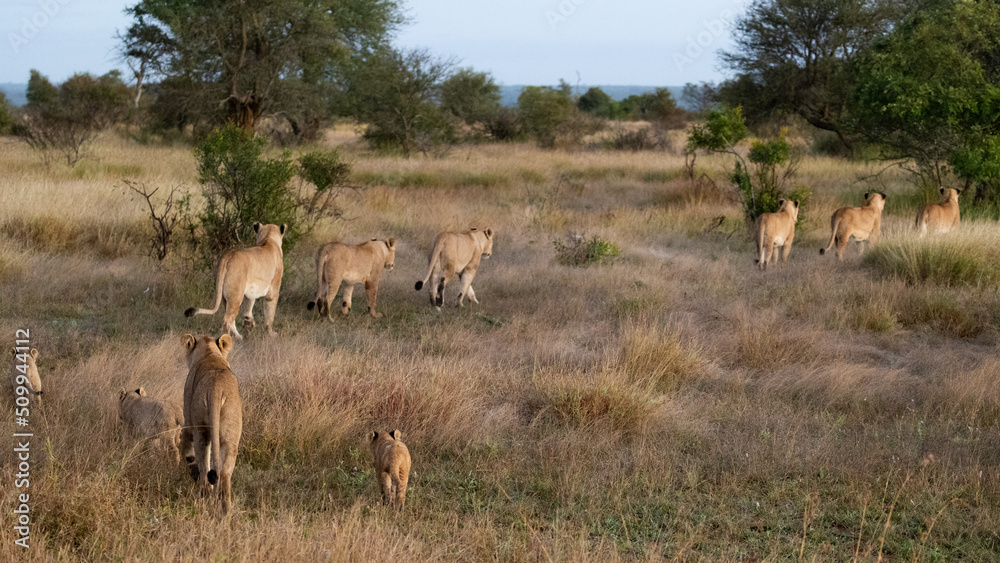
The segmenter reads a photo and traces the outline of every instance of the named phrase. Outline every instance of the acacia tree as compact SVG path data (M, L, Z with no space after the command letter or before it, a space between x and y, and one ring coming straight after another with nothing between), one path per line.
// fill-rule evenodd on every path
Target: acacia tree
M920 173L940 185L948 171L953 172L970 187L976 187L976 201L1000 202L1000 47L996 39L1000 34L1000 6L993 2L959 2L934 4L915 13L889 37L869 50L856 64L857 82L852 110L856 129L883 149L884 159L912 159Z
M863 50L890 32L906 11L905 0L755 0L744 16L737 20L734 31L735 49L722 54L723 64L735 72L735 76L721 85L719 92L720 101L729 105L742 105L749 121L761 121L775 112L793 112L817 128L836 133L846 146L852 146L844 120L853 81L851 62Z
M187 95L223 106L225 118L248 130L252 130L261 117L288 109L279 93L291 91L298 95L313 98L330 94L329 84L338 69L349 61L353 53L383 45L404 20L399 0L218 0L210 2L195 0L142 0L125 11L135 22L122 37L122 55L133 60L150 56L150 65L158 70L169 84L186 88L175 88L171 95ZM302 107L302 100L293 98L293 106Z

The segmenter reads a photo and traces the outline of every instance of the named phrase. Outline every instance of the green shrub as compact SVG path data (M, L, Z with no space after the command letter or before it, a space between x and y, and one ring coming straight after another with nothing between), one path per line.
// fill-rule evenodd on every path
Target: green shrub
M275 160L263 157L266 140L231 123L211 134L195 149L205 206L197 216L197 223L189 221L189 229L201 229L200 235L191 237L192 243L205 261L213 261L232 248L255 244L253 224L257 222L288 225L282 244L286 251L292 248L301 235L296 214L297 201L288 184L297 172L287 152Z
M595 235L589 241L584 235L569 235L563 240L558 239L553 241L557 259L560 264L572 266L584 266L595 264L608 263L620 254L620 250L618 246L611 242L603 240Z

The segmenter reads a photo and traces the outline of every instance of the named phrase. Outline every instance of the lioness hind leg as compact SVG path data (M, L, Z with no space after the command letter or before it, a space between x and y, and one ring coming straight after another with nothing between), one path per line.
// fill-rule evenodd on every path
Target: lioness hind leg
M468 298L473 302L479 305L479 301L476 297L475 292L471 284L472 283L470 283L467 294Z
M461 285L461 287L456 304L457 307L463 307L463 300L468 293L475 275L476 271L471 269L467 269L459 274L459 278Z
M249 332L253 330L255 326L255 322L253 316L253 308L257 299L248 297L243 300L240 309L240 315L242 318L243 327Z
M343 295L341 305L342 305L341 312L344 316L350 314L351 309L352 305L352 299L354 288L354 284L346 284L343 290Z
M265 296L263 300L262 310L264 319L264 326L266 333L270 336L277 336L277 333L273 329L273 324L275 317L279 295L276 291Z
M403 510L405 503L405 497L408 480L408 475L404 473L400 475L398 481L395 485L395 505L398 510Z

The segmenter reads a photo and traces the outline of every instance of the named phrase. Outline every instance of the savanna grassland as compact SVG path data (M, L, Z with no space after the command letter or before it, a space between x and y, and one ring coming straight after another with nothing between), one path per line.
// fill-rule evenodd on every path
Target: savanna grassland
M147 255L150 226L142 204L125 194L122 179L198 189L191 148L143 146L107 135L77 167L46 166L23 145L0 140L0 331L10 344L17 328L30 328L45 388L45 409L32 412L31 550L16 548L10 524L0 528L0 560L322 561L857 560L985 561L1000 558L1000 233L994 223L965 220L959 233L918 241L910 229L919 199L904 173L889 170L873 182L859 179L880 169L868 164L806 156L794 181L812 188L789 262L763 273L755 269L753 245L725 179L732 163L723 157L699 157L698 167L718 183L689 181L682 156L666 152L541 151L526 144L462 147L441 158L379 156L363 151L348 130L328 135L328 144L343 143L360 190L346 195L344 220L325 224L285 255L285 276L273 339L252 333L229 355L244 402L244 433L233 481L235 513L218 519L197 500L188 474L123 431L117 417L117 389L124 386L180 401L185 375L180 335L218 333L222 315L185 319L186 307L208 305L215 291L212 274L176 252L161 265ZM315 290L313 254L321 242L391 236L398 240L395 270L383 274L376 320L366 315L360 290L351 316L329 324L305 309ZM436 311L413 285L426 271L428 248L438 230L475 226L497 231L493 258L484 261L474 285L481 304ZM839 205L858 205L869 188L888 192L883 243L863 260L852 245L843 264L817 252L829 239L829 215ZM414 459L406 508L400 515L380 505L364 435L371 429L401 429ZM552 243L573 234L600 238L621 248L616 260L584 267L560 265ZM2 465L4 521L12 519L14 462ZM2 444L13 461L9 431Z

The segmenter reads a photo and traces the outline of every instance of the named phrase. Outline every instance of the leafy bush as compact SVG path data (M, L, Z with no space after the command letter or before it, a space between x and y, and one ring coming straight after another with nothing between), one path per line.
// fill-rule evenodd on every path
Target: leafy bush
M1000 284L1000 238L993 229L988 229L977 226L963 225L962 230L944 235L921 238L910 236L881 242L864 254L863 263L885 276L896 276L910 283L918 283L928 281L947 286L961 286L986 287Z
M500 88L489 73L477 72L471 68L465 68L459 70L443 81L440 88L441 105L443 109L469 125L485 123L493 116L500 105Z
M53 153L62 153L68 165L72 167L86 156L86 148L104 130L125 118L129 110L129 91L116 70L99 77L86 74L76 74L57 87L37 71L32 70L27 93L28 101L23 119L14 130L30 147L40 152L47 165Z
M635 151L654 150L664 147L664 142L656 136L651 127L644 127L633 130L626 129L625 127L618 127L607 141L607 147L616 150L626 150Z
M608 263L620 254L620 250L618 246L611 242L603 240L596 235L588 240L582 235L568 235L565 240L556 239L552 242L556 252L557 259L560 264L571 266L585 266L595 264Z
M10 134L15 124L14 110L4 93L0 92L0 136L6 135Z
M527 128L536 139L539 146L543 148L554 148L561 128L565 126L572 118L575 108L568 84L563 83L560 88L542 87L526 87L521 93L518 99L518 106L525 121Z
M510 142L523 140L527 135L526 125L520 112L517 108L513 108L498 106L491 115L488 116L484 124L487 134L495 140L503 142Z
M210 135L194 150L198 161L199 179L203 187L205 207L197 217L197 227L203 230L199 237L190 237L204 259L211 261L229 249L253 244L256 240L252 225L256 222L288 225L282 245L288 251L301 235L296 214L297 201L288 185L296 173L296 168L289 158L287 152L277 159L268 159L263 156L266 140L231 123Z

